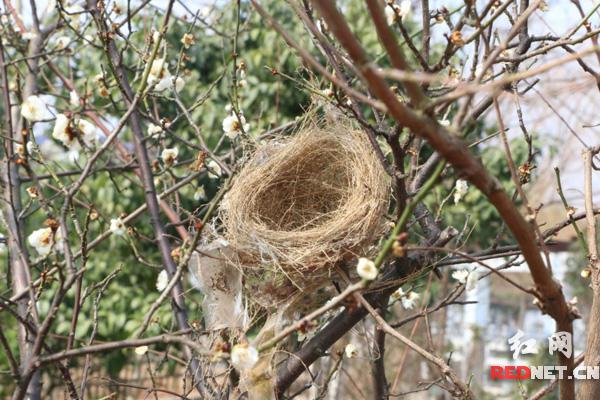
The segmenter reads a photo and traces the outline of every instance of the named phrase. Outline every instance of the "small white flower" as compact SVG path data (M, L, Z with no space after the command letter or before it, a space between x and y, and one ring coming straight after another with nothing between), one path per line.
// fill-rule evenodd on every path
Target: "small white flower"
M28 237L28 243L36 250L39 255L44 256L48 255L52 249L56 242L56 250L62 251L62 245L60 242L61 238L60 233L60 227L54 234L50 227L43 228L33 231Z
M26 191L28 193L29 197L33 199L38 197L38 192L37 187L33 186L31 186L27 188Z
M175 80L174 84L176 92L179 93L185 86L185 82L183 78L181 77L177 77Z
M194 36L192 34L186 33L182 36L181 41L181 42L185 48L185 49L189 49L191 46L195 44Z
M450 121L448 119L444 119L442 120L438 120L438 123L442 126L446 127L450 126Z
M69 129L69 118L65 115L61 113L56 116L55 124L53 130L52 137L60 141L67 146L70 146L73 142L75 138L71 131Z
M406 17L411 13L412 7L412 1L410 0L403 0L400 4L400 11L399 13L402 18Z
M162 79L160 79L154 88L155 93L156 92L160 92L164 91L170 87L172 83L171 82L171 78L169 75L169 77Z
M172 148L165 148L161 153L161 158L164 163L165 164L169 166L173 164L176 160L178 156L178 150L177 146Z
M468 185L467 181L460 179L456 181L455 188L453 196L454 202L455 204L459 202L464 196L467 193L468 189Z
M366 258L359 258L356 269L359 276L363 279L368 280L372 280L377 277L378 271L374 263L370 260Z
M25 155L25 146L24 146L21 144L15 144L15 146L14 148L16 153L23 156Z
M589 268L585 268L581 270L580 275L583 279L585 279L589 278L591 274L591 270Z
M167 89L174 87L177 92L185 86L185 81L180 77L175 79L168 70L168 65L164 58L153 60L148 76L147 83L150 85L157 84L153 87L154 92L161 92Z
M163 129L160 125L156 125L152 123L149 123L147 132L148 134L148 136L153 136L159 134L163 131Z
M156 30L153 27L152 34L152 39L155 44L158 40L160 36L160 32Z
M86 11L79 5L76 4L74 5L64 7L65 14L63 14L65 18L74 29L79 29L81 22L82 17L84 16L83 12Z
M406 309L412 309L415 307L416 303L420 296L417 292L411 291L409 294L402 298L402 306Z
M465 269L460 269L462 270L457 270L453 272L452 273L452 278L453 278L457 281L462 284L465 284L469 275L469 271Z
M82 132L82 138L87 145L90 146L94 143L97 137L97 131L96 126L89 122L80 118L77 124L78 129Z
M246 120L244 116L240 112L239 118L234 114L229 115L223 120L222 125L223 130L226 136L232 140L234 139L242 133L242 130L247 133L250 127Z
M69 93L70 103L71 105L75 107L77 107L79 106L80 98L78 94L75 90L73 90Z
M156 284L156 288L159 292L163 292L166 288L167 287L169 282L169 278L167 272L163 269L159 274L157 278Z
M32 141L28 141L26 144L26 148L28 153L33 153L35 149L35 146L33 142Z
M346 345L344 351L347 358L356 358L358 355L358 350L354 344L350 343Z
M232 110L233 109L231 104L229 102L225 107L226 112L229 114L231 114Z
M73 129L73 124L70 124L69 118L63 114L59 114L56 116L55 127L54 125L52 137L62 142L65 146L70 147L75 144L78 143L76 139L76 133ZM75 124L78 129L81 133L81 137L86 144L92 146L97 136L97 131L95 125L83 119L79 119Z
M162 90L157 87L166 79L164 78L170 78L170 74L167 67L167 64L164 58L160 58L154 60L151 65L147 81L149 85L156 83L158 85L153 89L158 91ZM167 83L168 86L168 80Z
M231 354L231 362L234 367L235 368L240 371L245 371L250 369L258 362L259 358L259 354L256 348L245 344L238 344L232 347Z
M406 294L401 287L399 288L391 294L390 298L397 301L406 296Z
M194 193L193 197L194 199L194 200L198 201L206 198L206 194L204 186L199 186Z
M55 45L58 50L64 49L67 48L71 40L70 39L68 36L61 36L56 39L56 43Z
M478 282L479 277L479 273L476 271L472 271L469 275L466 281L465 287L466 291L471 291L475 289L476 289Z
M21 115L26 119L31 122L40 121L48 118L49 114L46 105L42 99L38 96L33 95L25 99L21 106Z
M111 219L110 224L109 230L114 234L120 236L124 235L126 231L126 227L122 219L120 218L113 218L115 219Z
M218 163L214 160L210 160L206 165L208 169L209 173L209 178L214 179L218 179L222 174L222 170Z
M135 348L134 351L136 354L141 356L142 355L146 354L149 348L147 347L149 346L143 345L145 346L140 346Z
M396 4L386 4L385 10L386 18L388 25L392 25L397 22L398 18L402 19L407 17L411 13L412 4L410 0L405 0L400 3L400 5Z
M31 40L37 37L37 35L35 32L29 31L30 32L25 32L21 34L21 38L24 40Z
M248 83L247 83L246 79L242 79L238 82L238 86L239 88L243 88L247 87Z

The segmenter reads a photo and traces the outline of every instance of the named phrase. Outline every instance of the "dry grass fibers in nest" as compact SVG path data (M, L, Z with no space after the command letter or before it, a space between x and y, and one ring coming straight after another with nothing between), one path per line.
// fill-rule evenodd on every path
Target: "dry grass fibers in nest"
M283 143L269 143L259 148L238 175L226 197L221 212L226 238L237 254L239 264L246 277L246 281L256 288L266 290L273 294L287 295L298 289L305 289L324 280L335 263L343 259L363 255L382 227L382 218L387 209L389 192L389 180L374 152L365 132L358 130L346 122L333 124L311 124Z

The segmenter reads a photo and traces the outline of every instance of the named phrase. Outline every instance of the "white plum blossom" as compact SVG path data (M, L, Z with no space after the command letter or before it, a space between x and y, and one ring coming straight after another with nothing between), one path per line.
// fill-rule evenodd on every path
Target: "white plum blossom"
M420 297L419 293L412 291L409 294L402 298L402 305L406 310L412 309L415 307L416 303Z
M38 192L37 187L33 186L31 186L27 188L26 191L28 193L29 197L33 199L38 197Z
M218 179L222 174L222 170L220 166L216 161L212 160L211 160L205 165L208 169L209 174L209 178L214 179Z
M194 200L198 201L206 198L206 194L204 186L199 186L194 193L193 197L194 199Z
M185 48L185 49L189 49L191 46L195 44L195 40L193 35L189 33L186 33L182 36L181 41L181 42Z
M166 288L167 287L169 282L169 278L167 272L163 269L159 274L157 278L156 284L156 288L159 292L163 292Z
M134 351L136 354L141 356L142 355L146 354L149 348L145 345L143 346L139 346L134 349Z
M77 122L77 128L81 131L83 140L87 145L91 146L95 141L97 137L97 130L95 125L83 119L79 119Z
M149 123L147 132L148 134L148 136L153 136L158 134L162 132L163 130L163 129L160 125L156 125L152 123Z
M358 355L358 350L354 344L350 343L346 345L344 351L347 358L356 358Z
M399 288L390 295L391 299L396 301L399 300L405 296L406 296L406 294L401 287Z
M452 278L453 278L457 281L462 284L465 284L469 275L469 271L465 269L460 269L462 270L457 270L452 273Z
M580 275L583 279L585 279L589 278L591 274L591 270L588 268L583 268L585 269L581 270Z
M125 224L121 218L113 218L115 219L111 219L110 224L109 230L114 234L120 236L124 235L126 230Z
M258 362L259 358L259 354L256 348L253 347L246 344L238 344L232 347L231 354L231 362L234 367L239 371L246 371L250 369Z
M250 128L249 124L246 121L244 115L240 113L239 117L233 113L232 113L223 120L222 125L223 130L225 134L228 138L232 140L239 136L242 132L242 130L247 133Z
M24 146L21 144L15 144L15 152L20 155L24 156L25 154L25 146Z
M372 280L376 278L378 273L377 267L375 265L372 261L366 258L359 258L357 263L357 267L356 267L358 275L363 279L368 280Z
M180 77L178 76L175 80L174 82L175 90L178 93L183 89L185 85L185 81Z
M392 25L397 22L398 17L402 19L408 16L411 12L412 4L410 0L403 0L399 5L394 3L392 4L387 4L385 8L385 12L386 18L388 25Z
M160 36L160 32L157 30L153 28L152 29L152 39L155 44L158 40Z
M73 142L74 138L70 136L68 131L69 127L69 118L65 115L61 113L56 116L55 124L53 130L52 136L56 139L60 141L64 144L68 146Z
M75 4L73 5L64 7L65 14L63 14L66 20L67 19L69 23L75 30L79 29L82 17L84 16L83 12L86 11L79 5Z
M61 238L60 233L60 227L54 233L51 228L47 227L48 228L43 228L33 231L28 237L28 243L36 250L39 255L43 256L47 256L51 251L54 245L56 244L55 249L62 252L62 245L60 242Z
M56 45L55 43L56 48L60 50L65 49L67 48L71 40L68 36L61 36L56 39Z
M31 122L40 121L49 118L49 113L46 104L39 96L33 95L25 99L21 106L21 115L26 119Z
M78 94L75 90L71 90L69 94L69 101L72 106L77 107L79 106L80 98Z
M163 57L152 62L147 81L148 85L155 85L153 88L154 92L162 92L167 89L175 87L175 91L180 91L183 87L185 83L181 77L174 78L168 70L168 64Z
M29 31L21 34L21 38L24 40L31 40L37 37L37 35L35 32Z
M446 127L450 126L450 121L447 119L441 119L443 120L438 120L438 123L442 126Z
M81 119L72 123L66 115L62 114L58 114L56 117L55 126L54 125L52 136L56 139L62 142L65 146L70 147L74 144L78 143L76 137L76 133L72 130L73 126L76 126L81 133L81 137L88 146L92 146L97 136L96 126L85 120Z
M164 58L160 58L154 60L151 65L147 81L148 85L157 84L154 88L155 91L161 91L166 89L170 83L170 73L168 70L168 66Z
M462 199L467 192L468 190L468 185L467 181L460 179L456 181L455 188L453 196L454 202L456 204Z
M165 148L161 153L161 158L163 162L167 165L172 165L176 160L178 156L178 150L177 146L172 148Z
M475 289L476 289L478 282L479 277L479 273L475 270L470 273L466 281L465 287L466 291L471 291Z

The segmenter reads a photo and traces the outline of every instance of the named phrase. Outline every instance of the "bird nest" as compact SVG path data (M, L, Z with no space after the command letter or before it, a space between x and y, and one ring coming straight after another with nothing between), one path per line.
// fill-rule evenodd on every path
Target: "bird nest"
M365 254L367 248L381 231L383 217L387 209L389 194L389 180L365 133L346 122L323 124L312 123L284 142L266 144L259 147L237 176L225 199L220 212L227 240L236 254L236 261L245 276L245 286L257 295L267 294L270 299L285 299L297 291L318 287L326 281L336 263Z

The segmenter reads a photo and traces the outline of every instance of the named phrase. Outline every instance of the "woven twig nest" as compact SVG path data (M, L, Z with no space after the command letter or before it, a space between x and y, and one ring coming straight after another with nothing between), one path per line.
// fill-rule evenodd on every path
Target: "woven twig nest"
M331 269L337 262L363 254L381 230L383 217L387 209L389 194L389 180L365 133L346 122L323 124L312 123L284 142L267 144L259 147L237 176L225 199L220 212L227 240L236 254L236 261L245 276L245 284L257 295L266 294L275 299L283 299L297 291L315 287L323 283L330 274Z

